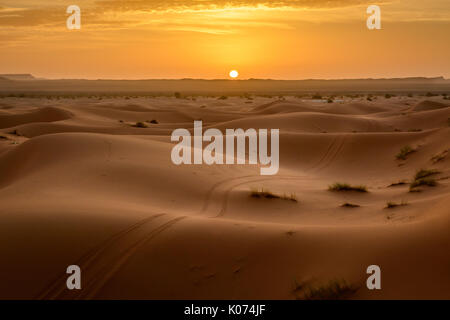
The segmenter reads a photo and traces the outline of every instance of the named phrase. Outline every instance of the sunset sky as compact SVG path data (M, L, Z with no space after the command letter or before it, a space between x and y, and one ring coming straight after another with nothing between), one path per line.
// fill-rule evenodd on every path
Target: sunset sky
M373 2L360 0L295 0L287 1L241 0L58 0L51 1L23 0L0 0L0 73L31 73L39 77L54 78L123 79L164 78L227 78L230 70L238 70L241 79L252 78L297 79L322 78L326 79L425 76L444 76L450 79L450 0L390 0ZM382 30L368 30L366 26L366 8L373 3L381 7ZM66 7L74 4L81 8L81 30L67 30L66 25Z

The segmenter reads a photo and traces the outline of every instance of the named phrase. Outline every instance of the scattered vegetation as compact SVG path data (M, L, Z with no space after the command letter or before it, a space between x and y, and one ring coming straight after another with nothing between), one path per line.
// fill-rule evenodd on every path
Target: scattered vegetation
M176 99L181 99L181 93L179 92L175 92L174 95Z
M331 191L349 191L364 192L368 192L367 187L363 185L354 186L344 183L334 183L334 184L329 186L328 190Z
M416 151L416 150L411 147L412 146L407 145L403 147L402 147L400 151L396 156L397 159L402 160L406 160L407 156Z
M347 299L353 295L357 292L358 288L352 285L347 284L346 280L333 280L328 283L317 287L307 286L305 290L304 298L307 300L332 300Z
M428 186L433 187L437 185L437 183L435 179L431 178L424 178L415 181L411 183L410 188L410 192L412 192L419 191L415 188L422 186Z
M399 181L397 182L392 183L387 187L394 187L408 184L408 182L404 181Z
M360 207L360 205L349 203L347 202L343 204L342 203L341 207L350 208L355 208Z
M289 195L284 194L283 196L280 196L269 191L265 191L262 187L261 190L257 189L253 189L250 193L250 197L256 198L275 199L287 200L295 202L299 202L298 201L295 194L293 192Z
M386 209L390 209L401 206L405 206L409 204L407 202L402 200L402 202L401 203L397 203L389 201L386 204L385 210Z
M449 150L447 149L442 152L432 157L431 160L432 160L434 164L435 163L439 162L446 158L447 155Z
M433 187L437 185L436 179L432 178L431 176L435 175L440 173L440 172L434 169L421 169L416 172L413 182L410 185L410 192L416 192L420 191L417 188L421 186L428 186Z
M266 191L262 188L261 190L257 189L255 189L251 190L250 196L254 198L262 198L273 199L277 199L281 198L279 196L274 194L269 191Z
M415 128L416 129L409 129L408 132L421 132L422 130L423 129L419 129Z
M229 98L228 97L223 95L224 96L221 96L217 99L221 100L225 100Z
M311 97L313 98L311 99L320 100L322 99L322 96L319 94L317 93Z
M414 179L415 180L417 180L432 176L440 173L438 170L432 169L421 169L417 171L415 176Z
M389 99L394 96L390 94L385 94L385 98L388 99Z
M158 121L154 119L149 121L147 120L148 123L154 124L158 124Z
M333 99L329 98L327 101L327 103L333 103L334 102Z
M148 128L148 126L143 122L136 122L135 126L134 124L133 127L140 128Z
M294 202L298 202L297 198L295 194L296 193L291 193L288 195L284 194L281 198L281 199L286 200L292 201Z

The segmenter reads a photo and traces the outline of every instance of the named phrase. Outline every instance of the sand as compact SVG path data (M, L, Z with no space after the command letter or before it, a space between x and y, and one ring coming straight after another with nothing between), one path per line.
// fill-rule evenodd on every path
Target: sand
M387 99L344 98L342 102L326 103L290 97L284 99L231 97L225 100L198 97L195 101L168 97L47 99L43 98L4 98L0 100L0 185L0 299L302 299L308 296L306 288L325 288L330 281L341 280L358 290L345 297L352 299L450 299L450 154L450 103L440 97L398 97ZM208 165L175 166L169 159L173 145L169 137L175 128L193 128L193 121L202 119L204 128L280 128L280 170L276 176L260 176L258 166L240 165ZM409 183L420 168L439 170L436 187L420 187L418 192L409 192ZM82 290L68 291L65 286L67 265L78 264L82 271ZM373 264L381 266L383 290L368 290L366 268ZM250 191L261 187L277 195L294 194L297 201L250 197ZM331 192L327 187L336 182L365 185L369 192ZM402 160L395 158L401 148L409 144L415 151ZM146 123L148 128L133 128L135 122L157 120L157 124ZM388 201L407 204L389 209L385 208ZM360 207L341 207L346 202ZM406 184L390 186L403 180Z

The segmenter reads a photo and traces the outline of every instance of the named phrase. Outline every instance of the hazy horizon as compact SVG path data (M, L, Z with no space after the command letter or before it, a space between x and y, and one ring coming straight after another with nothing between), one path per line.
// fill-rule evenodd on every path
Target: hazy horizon
M450 78L447 78L441 75L431 76L419 76L397 77L355 78L300 78L296 79L272 78L244 78L232 79L224 77L222 78L192 78L188 77L170 78L109 78L101 77L97 78L81 77L80 78L70 77L61 78L55 77L45 77L30 73L5 73L0 71L0 76L7 76L30 75L37 80L102 80L109 81L107 80L122 81L140 81L153 80L157 81L172 80L194 80L217 81L246 81L251 80L274 81L338 81L345 80L349 81L378 80L403 80L416 79L433 80L437 79L446 80L450 80Z

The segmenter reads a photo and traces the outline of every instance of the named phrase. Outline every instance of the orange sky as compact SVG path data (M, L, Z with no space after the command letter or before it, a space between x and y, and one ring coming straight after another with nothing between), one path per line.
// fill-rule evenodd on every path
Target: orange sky
M240 78L304 79L309 78L362 78L424 76L444 76L450 79L450 0L387 0L375 2L359 0L296 0L286 1L240 0L69 0L57 0L43 4L36 0L0 0L0 73L31 73L38 77L57 78L98 78L121 79L160 78L226 78L231 69L239 70ZM366 26L366 9L371 3L381 6L382 30L368 30ZM66 7L74 3L81 8L81 30L66 30Z

